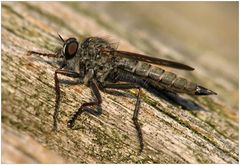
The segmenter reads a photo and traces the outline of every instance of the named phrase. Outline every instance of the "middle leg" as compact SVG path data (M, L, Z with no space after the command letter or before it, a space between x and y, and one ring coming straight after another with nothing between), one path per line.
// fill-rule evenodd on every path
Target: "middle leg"
M96 101L89 102L85 103L82 104L78 110L78 111L75 112L68 122L68 127L72 128L73 127L76 120L78 116L80 116L83 112L87 112L92 114L95 115L99 115L103 112L101 112L101 108L100 106L102 102L102 98L101 97L99 88L97 83L96 80L92 79L94 80L90 80L89 83L91 89L93 94L96 99ZM96 106L97 110L97 111L94 110L89 108L89 107L93 107Z

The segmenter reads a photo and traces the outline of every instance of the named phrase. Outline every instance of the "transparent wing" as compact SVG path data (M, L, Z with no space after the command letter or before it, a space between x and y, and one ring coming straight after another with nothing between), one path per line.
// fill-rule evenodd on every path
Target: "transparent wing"
M158 65L169 67L180 69L191 71L195 69L187 65L180 63L171 61L158 58L152 57L146 55L135 53L124 51L116 50L112 49L112 50L105 49L102 51L106 51L110 53L114 53L114 55L120 56L125 58L134 59L140 61L142 61Z

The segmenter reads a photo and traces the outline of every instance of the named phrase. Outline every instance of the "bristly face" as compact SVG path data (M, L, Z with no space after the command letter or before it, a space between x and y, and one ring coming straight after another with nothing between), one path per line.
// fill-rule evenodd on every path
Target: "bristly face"
M65 39L63 47L62 52L66 60L72 59L76 54L78 50L79 44L77 40L75 39L77 38L70 38L66 40Z

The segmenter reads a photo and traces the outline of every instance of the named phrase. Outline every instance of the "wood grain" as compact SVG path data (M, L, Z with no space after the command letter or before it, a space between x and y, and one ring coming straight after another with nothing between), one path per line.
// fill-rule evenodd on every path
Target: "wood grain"
M33 50L43 52L52 52L59 43L56 39L57 31L65 38L75 36L82 40L84 36L110 36L120 42L119 49L133 51L151 53L153 50L175 58L179 52L159 43L158 50L149 45L157 45L156 39L148 42L142 38L135 45L127 36L131 36L131 31L119 31L108 15L104 15L100 8L98 17L92 12L85 9L93 4L84 3L32 2L3 2L2 7L2 118L3 156L2 163L23 163L44 162L59 163L63 162L80 163L238 163L238 114L235 106L226 101L224 96L196 97L188 96L181 96L185 99L177 98L184 102L191 109L185 110L176 104L170 102L165 99L144 91L142 97L142 102L139 120L142 126L145 148L142 154L138 154L139 145L137 140L136 133L132 120L133 111L136 99L134 90L126 91L116 91L112 94L102 93L103 101L102 108L104 113L100 116L92 116L88 114L84 114L77 120L75 129L69 129L66 125L71 114L83 103L91 99L90 89L82 85L61 84L61 91L62 100L59 126L59 132L52 132L52 116L55 102L54 83L53 76L57 66L53 59L26 55L27 50ZM200 73L185 73L189 78L215 89L217 83L214 77L214 69L209 71L213 79L208 77L208 71L203 69ZM25 160L8 156L17 152L23 155L26 150L28 155ZM216 88L224 92L229 93L229 88L222 86ZM40 152L38 157L35 152L37 147L42 148ZM200 106L201 110L194 110L195 105ZM187 57L180 56L184 62ZM12 146L19 146L16 148L8 149ZM28 147L23 144L33 144ZM67 80L66 76L60 78ZM205 81L200 80L205 77ZM106 20L110 21L108 25Z

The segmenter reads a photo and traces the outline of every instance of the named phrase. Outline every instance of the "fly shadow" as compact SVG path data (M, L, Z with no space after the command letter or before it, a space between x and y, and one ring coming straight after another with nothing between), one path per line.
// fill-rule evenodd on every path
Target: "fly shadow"
M170 103L179 107L180 106L183 110L194 111L208 111L202 107L202 106L191 100L184 98L176 93L162 89L163 90L158 90L153 87L148 87L146 90L150 93ZM133 96L127 93L128 92L113 90L105 90L104 92L112 95L119 96L127 97L131 97Z

